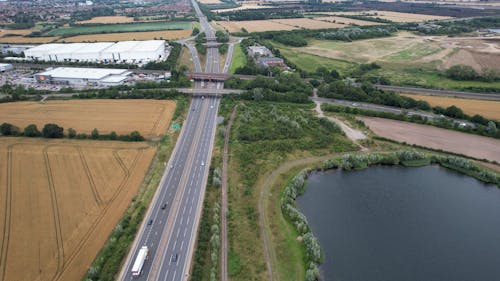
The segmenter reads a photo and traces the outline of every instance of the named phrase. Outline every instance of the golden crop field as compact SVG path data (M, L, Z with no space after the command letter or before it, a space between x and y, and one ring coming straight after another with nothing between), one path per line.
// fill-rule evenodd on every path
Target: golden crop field
M242 3L241 6L233 8L212 10L214 11L212 12L218 13L225 12L236 11L252 9L260 9L273 8L273 6L259 5L261 4L251 3Z
M286 30L293 30L297 29L296 27L279 23L271 20L250 20L248 21L220 21L214 22L218 25L222 27L229 32L241 32L243 28L250 32L261 32L265 31Z
M459 98L455 98L432 96L421 95L411 94L400 94L417 100L423 100L428 102L431 106L435 106L448 107L454 105L460 108L467 114L471 116L477 114L484 116L482 117L498 120L500 120L500 101L476 100Z
M89 133L95 128L101 133L107 134L114 130L117 134L128 134L134 131L138 131L146 138L158 136L166 131L175 109L175 102L166 100L69 100L65 101L28 102L6 103L0 104L0 122L7 122L19 127L21 130L29 124L36 124L40 131L46 123L55 123L66 129L73 128L79 133Z
M29 44L31 43L36 44L40 44L52 42L60 38L58 37L33 37L13 36L10 36L6 37L0 37L0 43L24 44Z
M23 35L27 35L33 32L33 30L31 29L19 29L15 30L5 29L0 29L0 37L2 37L8 34Z
M162 31L157 31L135 32L113 33L99 34L79 35L62 39L58 41L62 41L71 43L78 42L106 42L113 41L136 40L149 40L158 39L171 40L183 38L190 36L192 31L190 30L164 30Z
M286 19L276 19L272 20L272 21L287 25L301 29L315 29L334 28L338 28L345 27L345 25L329 22L317 20L306 18L290 18Z
M442 16L430 15L422 14L406 13L387 11L369 10L371 11L351 12L333 12L330 14L337 15L366 15L370 16L377 17L395 22L419 22L433 20L440 20L449 19L452 17Z
M0 146L0 234L2 238L0 242L0 279L21 281L44 280L81 280L95 257L122 216L128 205L137 192L154 155L155 148L145 143L133 143L102 141L53 140L3 137Z
M127 23L134 22L134 18L133 17L121 16L98 16L100 17L95 17L89 20L75 22L78 24L98 23L104 24L121 23Z
M372 25L380 25L384 23L380 23L376 22L362 20L352 19L343 17L333 16L330 16L326 17L315 17L314 20L330 22L342 25L357 25L361 26Z

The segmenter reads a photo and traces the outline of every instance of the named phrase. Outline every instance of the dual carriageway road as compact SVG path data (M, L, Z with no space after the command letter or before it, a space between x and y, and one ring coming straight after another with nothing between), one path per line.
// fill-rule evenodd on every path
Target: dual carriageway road
M129 254L120 274L118 280L125 281L131 280L178 281L188 280L190 270L208 175L215 135L217 114L220 98L208 96L193 97L187 117L171 157L165 168L164 174ZM142 274L136 277L132 276L132 267L141 246L147 246L149 250L148 258L143 267ZM205 72L214 73L219 73L219 56L217 48L208 48ZM215 33L199 9L198 4L192 1L207 39L215 37ZM188 46L193 56L193 62L197 71L202 71L196 48ZM208 92L223 88L223 82L208 82L205 86ZM195 89L201 89L201 82L195 82ZM228 70L225 64L224 69Z

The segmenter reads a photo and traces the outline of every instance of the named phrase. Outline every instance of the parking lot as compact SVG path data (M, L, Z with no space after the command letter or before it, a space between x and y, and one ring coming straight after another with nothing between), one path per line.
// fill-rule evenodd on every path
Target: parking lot
M89 85L81 86L65 84L52 84L38 83L34 78L34 74L44 71L44 68L33 68L14 66L14 69L0 73L0 87L6 84L10 84L14 86L21 85L25 87L31 87L37 90L54 91L58 91L64 88L70 87L78 90L89 89L96 89L107 88L104 86L95 86ZM141 70L134 70L132 74L128 78L125 83L125 85L132 85L137 82L152 81L159 81L164 80L164 74L160 71L157 72L145 71L145 73L139 73Z

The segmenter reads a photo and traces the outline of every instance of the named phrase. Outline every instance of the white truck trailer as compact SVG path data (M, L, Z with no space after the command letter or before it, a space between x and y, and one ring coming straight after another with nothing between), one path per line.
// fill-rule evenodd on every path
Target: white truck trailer
M132 276L139 276L142 272L143 267L146 260L147 260L148 254L148 248L147 246L143 246L139 251L133 265L132 270Z

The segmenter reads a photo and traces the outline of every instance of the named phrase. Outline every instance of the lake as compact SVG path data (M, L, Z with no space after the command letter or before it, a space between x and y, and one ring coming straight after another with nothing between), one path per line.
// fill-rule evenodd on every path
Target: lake
M315 235L319 240L325 255L325 263L320 267L325 281L484 281L500 280L500 191L496 186L484 184L474 179L437 166L406 168L399 166L376 166L365 170L349 172L336 170L314 173L309 177L305 194L297 199L297 208L305 214Z

